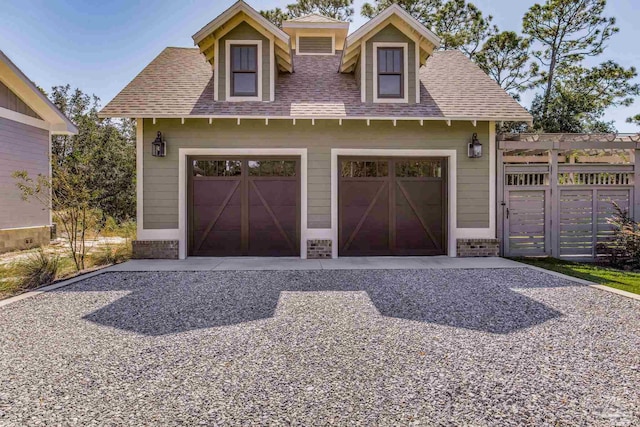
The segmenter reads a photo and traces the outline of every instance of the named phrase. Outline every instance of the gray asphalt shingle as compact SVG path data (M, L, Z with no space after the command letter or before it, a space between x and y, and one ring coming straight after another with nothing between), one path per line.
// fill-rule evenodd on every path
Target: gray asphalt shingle
M464 55L458 51L435 52L420 71L421 84L421 102L417 104L381 104L363 103L354 75L337 73L341 53L331 56L294 56L295 74L279 74L276 82L274 102L214 102L213 70L196 48L167 48L156 58L99 113L102 117L223 116L311 117L398 117L503 120L530 121L530 114Z

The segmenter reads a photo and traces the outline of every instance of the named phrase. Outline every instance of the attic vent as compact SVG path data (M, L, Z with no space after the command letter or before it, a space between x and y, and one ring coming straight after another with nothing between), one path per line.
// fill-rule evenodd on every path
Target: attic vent
M305 37L299 37L297 47L297 53L300 54L328 55L332 55L334 53L333 48L333 37L311 37L307 36Z

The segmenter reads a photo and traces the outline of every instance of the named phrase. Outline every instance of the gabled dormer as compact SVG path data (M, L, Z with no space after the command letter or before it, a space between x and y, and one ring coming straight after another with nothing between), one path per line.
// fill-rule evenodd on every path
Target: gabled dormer
M283 22L283 30L290 36L292 43L292 47L297 55L335 55L335 52L343 50L344 44L348 33L349 23L315 13L296 18Z
M340 73L353 73L361 91L361 102L366 103L394 103L415 104L420 103L420 86L419 69L440 44L439 38L398 5L393 4L361 27L346 39L340 66Z
M278 71L293 72L293 63L290 36L274 25L246 3L240 0L204 27L193 36L193 40L214 70L214 100L231 102L244 101L275 101L275 81Z

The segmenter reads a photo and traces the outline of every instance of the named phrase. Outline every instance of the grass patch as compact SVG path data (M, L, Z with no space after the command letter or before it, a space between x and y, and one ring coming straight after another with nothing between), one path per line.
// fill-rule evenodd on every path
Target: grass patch
M636 272L626 271L603 267L588 263L580 263L555 259L556 258L514 258L515 261L524 263L542 268L610 287L638 294L640 294L640 273Z

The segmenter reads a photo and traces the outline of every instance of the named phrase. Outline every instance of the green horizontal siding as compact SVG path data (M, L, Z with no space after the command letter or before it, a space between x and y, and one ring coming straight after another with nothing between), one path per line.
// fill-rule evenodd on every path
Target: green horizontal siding
M313 228L331 228L331 148L408 149L456 149L458 158L458 201L458 228L485 228L489 226L489 124L484 122L475 127L469 122L453 122L451 128L443 122L425 122L423 127L416 121L398 121L396 127L389 121L372 121L369 127L365 121L344 120L341 127L336 120L317 120L314 127L307 121L298 121L294 127L290 120L270 120L268 127L262 120L244 120L239 127L235 120L215 120L212 126L204 119L187 119L184 125L177 119L158 119L155 126L151 120L144 120L144 225L145 229L178 228L178 148L306 148L308 152L308 227ZM467 145L474 131L478 133L480 141L485 147L485 155L479 159L468 159L467 154ZM155 138L157 131L162 131L167 143L167 158L155 158L150 155L152 142Z

